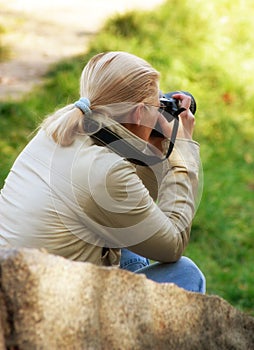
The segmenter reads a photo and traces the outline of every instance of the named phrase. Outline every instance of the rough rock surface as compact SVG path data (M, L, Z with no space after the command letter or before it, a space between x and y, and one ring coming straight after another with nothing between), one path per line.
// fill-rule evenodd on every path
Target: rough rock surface
M142 276L114 268L103 268L87 263L74 262L33 249L0 249L0 264L1 268L0 283L0 349L11 348L26 350L43 349L47 350L66 349L112 350L116 349L131 350L147 349L156 350L173 349L182 350L203 349L212 350L234 349L245 350L254 349L254 318L239 311L219 297L187 292L171 284L158 284Z

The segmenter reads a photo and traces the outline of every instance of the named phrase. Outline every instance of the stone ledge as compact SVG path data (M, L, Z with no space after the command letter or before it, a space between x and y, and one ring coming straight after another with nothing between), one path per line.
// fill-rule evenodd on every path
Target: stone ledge
M149 349L154 350L174 349L179 350L205 349L210 350L237 349L241 350L254 349L254 319L236 309L220 297L199 294L185 291L172 284L159 284L147 279L144 275L137 275L130 272L114 268L99 267L89 263L74 262L33 249L2 249L0 251L1 276L0 281L0 310L1 320L0 349L11 348L26 350L41 349L45 350L66 349L112 350L116 349L131 350Z

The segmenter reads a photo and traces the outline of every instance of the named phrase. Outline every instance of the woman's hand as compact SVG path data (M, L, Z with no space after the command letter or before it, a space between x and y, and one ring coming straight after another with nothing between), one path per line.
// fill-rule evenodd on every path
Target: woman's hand
M193 134L195 122L195 118L191 111L190 110L191 101L191 97L182 93L172 95L172 97L178 99L180 102L180 107L185 108L185 109L179 116L179 125L177 137L191 139ZM173 123L167 121L166 117L163 116L163 114L159 113L158 119L158 123L159 123L165 138L170 138L172 131L172 127Z
M179 115L179 124L177 136L179 138L192 139L195 123L195 118L190 109L191 101L191 97L182 93L178 93L171 96L181 101L179 106L186 109ZM151 134L149 141L150 145L151 144L161 151L162 151L162 141L166 139L171 137L173 124L172 122L168 122L166 118L159 112L158 120L158 124L159 122L164 137L153 136L155 135Z
M179 138L192 139L195 123L195 118L191 111L190 110L191 101L191 97L187 95L179 93L180 94L174 94L172 97L177 99L181 101L180 106L181 107L185 108L185 111L181 112L179 116L179 126L177 136Z

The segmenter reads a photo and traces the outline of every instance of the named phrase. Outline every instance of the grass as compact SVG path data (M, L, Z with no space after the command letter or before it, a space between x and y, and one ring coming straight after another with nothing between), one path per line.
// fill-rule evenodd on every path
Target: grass
M2 185L14 159L29 139L31 133L45 115L78 98L78 83L81 70L90 57L101 51L118 50L129 51L146 59L161 72L161 87L163 91L185 90L189 91L197 98L198 105L195 138L200 142L204 181L202 198L193 225L191 241L186 251L186 255L193 258L207 276L207 293L220 295L236 307L254 316L254 266L253 261L254 231L253 206L254 184L254 122L253 118L254 102L254 81L251 74L254 68L253 51L254 39L252 35L254 28L253 16L254 6L251 0L233 2L226 0L207 2L196 0L171 0L151 12L129 12L109 19L99 34L91 41L89 49L82 57L77 57L54 66L45 78L45 85L36 89L19 102L5 101L0 104L0 137L1 156L0 181Z

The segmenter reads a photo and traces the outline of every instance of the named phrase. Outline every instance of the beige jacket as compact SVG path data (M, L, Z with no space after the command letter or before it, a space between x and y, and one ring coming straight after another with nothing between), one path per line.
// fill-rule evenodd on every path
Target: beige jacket
M94 143L88 135L79 135L70 147L61 147L45 135L44 131L40 131L20 154L13 166L1 192L0 201L0 245L8 245L19 247L45 248L48 252L60 255L72 260L87 261L100 265L119 265L120 247L126 247L139 254L151 259L164 262L176 261L182 254L189 240L191 225L195 209L195 194L198 182L199 162L199 147L197 143L189 140L177 140L174 150L169 159L150 168L136 166L107 148ZM147 144L117 123L112 122L110 128L141 150L146 150ZM103 247L111 248L104 252Z

